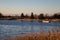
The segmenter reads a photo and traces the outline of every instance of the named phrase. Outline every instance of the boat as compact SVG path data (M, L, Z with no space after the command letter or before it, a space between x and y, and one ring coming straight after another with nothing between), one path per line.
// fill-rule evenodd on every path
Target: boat
M44 20L41 22L45 23L49 23L49 21L48 20Z

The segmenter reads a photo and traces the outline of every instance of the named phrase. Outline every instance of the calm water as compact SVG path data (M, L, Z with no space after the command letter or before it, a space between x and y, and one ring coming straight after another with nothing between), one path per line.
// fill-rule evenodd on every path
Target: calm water
M37 21L27 21L15 20L0 20L0 40L2 40L7 37L11 37L19 35L27 34L32 33L38 33L43 32L41 31L47 32L52 29L54 29L56 32L58 28L59 30L60 28L60 22L56 22L44 23Z

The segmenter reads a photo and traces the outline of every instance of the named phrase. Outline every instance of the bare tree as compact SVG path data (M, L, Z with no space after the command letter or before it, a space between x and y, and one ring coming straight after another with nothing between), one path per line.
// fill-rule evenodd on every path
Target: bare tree
M31 14L31 19L34 19L34 15L32 11Z
M25 14L21 13L21 19L24 19L24 15Z

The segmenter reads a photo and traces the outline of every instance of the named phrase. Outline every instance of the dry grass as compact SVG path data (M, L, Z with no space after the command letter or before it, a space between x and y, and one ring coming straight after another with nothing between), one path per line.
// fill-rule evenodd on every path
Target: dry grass
M13 38L7 38L4 40L60 40L60 32L56 32L50 31L48 33L44 33L36 34L32 34L21 36L17 36Z

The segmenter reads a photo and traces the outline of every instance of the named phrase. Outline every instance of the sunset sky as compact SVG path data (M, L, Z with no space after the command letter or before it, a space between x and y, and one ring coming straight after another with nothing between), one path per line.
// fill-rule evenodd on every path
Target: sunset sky
M32 11L34 14L38 14L42 13L46 14L50 14L50 15L57 12L60 12L60 0L0 0L0 12L4 14L5 15L19 15L23 12L25 14L31 15L30 14Z

